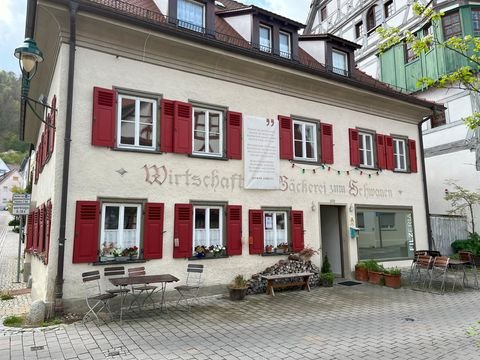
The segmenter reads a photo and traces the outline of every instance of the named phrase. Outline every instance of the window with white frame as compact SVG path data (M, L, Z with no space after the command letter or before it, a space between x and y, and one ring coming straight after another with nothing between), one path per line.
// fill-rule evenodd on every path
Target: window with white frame
M291 37L288 33L280 31L279 38L280 52L280 56L286 58L290 59L291 57Z
M102 257L112 258L122 255L126 249L135 248L140 248L140 234L141 212L142 204L136 204L102 203L102 210L100 248L100 253Z
M152 99L145 98L126 95L118 95L118 109L117 113L118 118L117 135L117 146L121 148L140 148L148 150L155 150L157 139L157 101Z
M399 139L395 138L393 139L394 151L394 156L395 170L398 171L407 171L406 145L406 140L404 139Z
M317 125L313 123L306 122L295 120L293 121L294 129L293 135L294 137L294 159L296 160L317 161Z
M341 75L346 76L348 75L348 57L347 53L340 51L336 50L332 50L332 70L333 72Z
M364 132L359 132L359 141L360 161L360 165L364 167L368 167L373 168L374 166L374 149L373 134Z
M178 25L185 28L195 31L200 32L204 32L205 22L205 6L198 2L191 0L178 0L177 5L177 15Z
M265 246L271 246L275 248L283 246L288 246L287 217L287 211L264 211L264 236Z
M193 109L193 145L192 143L193 154L197 154L220 157L223 156L223 112L217 110L195 107Z
M260 51L265 52L271 52L272 47L272 43L271 28L267 26L261 25L260 25L259 29L259 33Z
M199 248L208 249L215 249L224 248L223 223L223 207L219 206L194 206L194 218L193 241L193 246L194 254L199 252Z

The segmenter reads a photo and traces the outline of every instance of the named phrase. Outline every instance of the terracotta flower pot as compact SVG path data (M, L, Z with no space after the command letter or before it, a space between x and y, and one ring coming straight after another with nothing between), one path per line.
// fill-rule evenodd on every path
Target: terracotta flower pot
M355 270L355 279L358 281L368 281L368 271L366 268L356 267Z
M230 299L235 301L242 300L245 298L247 291L248 287L243 288L239 288L229 287L229 291Z
M369 271L368 272L368 279L369 283L376 284L380 284L383 274L383 272Z
M396 289L401 287L401 275L396 275L384 274L385 284L388 287L394 288Z

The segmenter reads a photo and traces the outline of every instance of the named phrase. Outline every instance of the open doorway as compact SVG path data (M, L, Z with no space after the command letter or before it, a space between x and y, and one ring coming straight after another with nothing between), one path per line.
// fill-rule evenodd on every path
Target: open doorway
M338 277L345 277L345 274L350 272L345 270L349 266L348 259L348 248L347 243L346 208L345 206L327 205L320 205L320 212L322 252L323 256L327 255L332 268L332 272Z

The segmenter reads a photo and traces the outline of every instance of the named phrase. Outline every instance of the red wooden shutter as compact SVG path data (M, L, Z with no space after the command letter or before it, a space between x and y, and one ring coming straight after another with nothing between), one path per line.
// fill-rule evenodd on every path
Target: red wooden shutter
M45 230L45 206L46 205L42 204L39 210L39 222L38 239L39 237L38 244L38 252L43 252L44 248Z
M43 149L44 137L44 133L42 133L40 138L38 146L39 158L39 174L42 173L44 165Z
M44 127L42 138L42 149L43 165L45 165L47 161L48 155L48 151L49 147L48 146L48 134L49 134L47 125Z
M37 207L34 212L33 231L33 250L37 250L38 249L39 231L39 210Z
M292 238L292 248L293 252L299 252L304 249L304 228L303 215L303 211L294 211L292 210L290 214L291 218Z
M385 146L385 151L386 165L386 169L390 170L394 170L395 168L394 156L393 143L393 138L390 136L385 135L385 142L384 140Z
M249 254L262 254L264 251L264 231L263 210L249 210Z
M175 101L174 106L175 113L174 120L174 139L173 144L175 153L188 154L192 153L192 108L191 104Z
M242 206L232 205L227 207L227 252L229 256L242 254Z
M36 151L35 172L35 178L34 183L37 184L39 178L40 164L40 158L38 148L37 147Z
M50 115L50 123L51 127L49 127L49 153L52 154L54 150L55 136L55 129L54 129L56 122L56 96L54 96L52 100L51 107L52 107Z
M147 203L145 206L144 231L143 251L144 259L161 259L163 254L163 234L164 212L164 203Z
M52 214L52 205L50 200L48 200L47 203L45 219L45 259L43 263L48 264L49 249L50 241L51 220Z
M333 125L325 123L320 123L321 131L321 154L322 160L321 158L322 163L329 164L334 164L333 137Z
M76 214L74 240L73 259L73 263L88 263L96 261L99 248L99 219L100 203L97 201L76 201Z
M242 114L237 112L228 112L227 115L227 158L231 159L240 160L242 159Z
M193 206L190 204L175 204L174 234L174 245L173 258L188 258L192 256L193 228Z
M113 90L96 87L94 87L93 106L92 140L92 145L107 147L115 147L115 106L116 94Z
M163 152L173 152L174 150L173 142L174 124L174 101L163 99L161 101L161 133L160 150Z
M289 160L293 159L293 136L292 121L290 117L284 116L278 116L280 130L279 134L280 144L280 159L285 159ZM263 253L263 248L262 251Z
M418 170L417 163L416 144L415 140L408 139L408 143L409 155L410 171L416 173Z
M381 134L376 134L376 145L377 161L377 165L379 169L385 169L386 167L386 162L385 141L385 136Z
M359 134L358 130L351 128L349 130L350 156L350 164L353 166L359 166L360 164L359 140Z
M28 252L32 249L33 245L33 237L34 215L35 214L31 213L27 216L26 243L25 248Z

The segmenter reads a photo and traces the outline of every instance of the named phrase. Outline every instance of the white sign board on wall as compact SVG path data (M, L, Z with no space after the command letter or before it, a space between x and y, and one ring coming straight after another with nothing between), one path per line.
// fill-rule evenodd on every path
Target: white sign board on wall
M261 117L245 116L243 129L245 174L244 187L250 189L276 190L280 189L280 171L279 148L279 126L278 121Z

